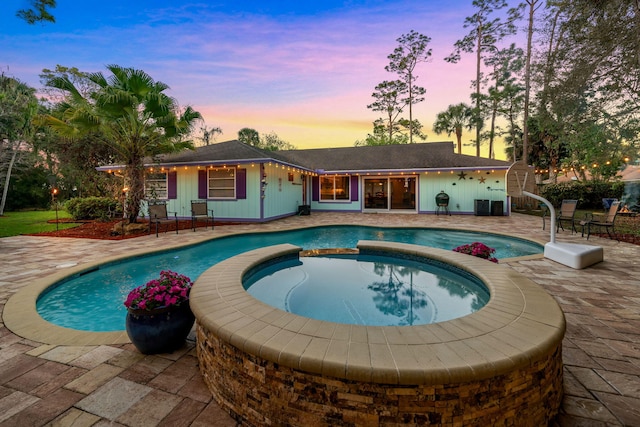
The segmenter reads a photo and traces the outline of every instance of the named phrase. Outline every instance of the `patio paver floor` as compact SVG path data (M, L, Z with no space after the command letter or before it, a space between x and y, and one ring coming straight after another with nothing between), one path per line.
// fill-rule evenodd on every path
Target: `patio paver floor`
M0 426L102 426L235 426L236 422L216 404L201 378L193 341L175 353L149 356L141 355L131 344L91 346L54 346L20 338L0 323ZM584 270L575 270L543 258L508 262L509 267L527 276L545 288L561 305L567 320L567 331L563 345L565 397L556 426L640 426L640 246L592 236L588 243L605 247L605 261ZM481 231L500 232L543 242L548 240L548 231L542 231L540 218L518 214L506 217L444 216L427 215L322 213L312 212L311 216L293 217L267 223L215 227L214 231L201 229L184 232L116 241L20 236L0 239L0 311L11 295L34 280L53 274L71 266L147 248L157 249L239 232L280 230L299 226L343 224L466 228ZM587 243L580 235L560 231L557 241Z

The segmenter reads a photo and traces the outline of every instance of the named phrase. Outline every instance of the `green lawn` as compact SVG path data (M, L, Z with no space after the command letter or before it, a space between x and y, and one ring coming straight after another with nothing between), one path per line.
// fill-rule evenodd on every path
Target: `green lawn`
M0 216L0 238L24 234L30 234L48 231L56 231L56 222L49 223L46 221L55 221L56 217L55 209L49 211L32 211L10 212L5 212L3 216ZM59 229L69 228L77 226L77 223L58 223ZM70 218L70 215L65 211L60 210L58 213L58 219Z

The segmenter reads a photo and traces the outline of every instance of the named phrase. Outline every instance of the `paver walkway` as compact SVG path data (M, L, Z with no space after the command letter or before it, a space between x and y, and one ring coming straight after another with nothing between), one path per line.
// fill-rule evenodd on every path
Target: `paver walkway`
M132 345L108 346L53 346L27 340L15 335L0 322L0 426L235 426L236 422L215 403L200 376L193 341L174 354L143 356ZM508 263L509 267L530 277L554 296L564 310L568 326L563 348L565 368L565 398L556 426L640 426L640 247L592 236L589 243L605 247L605 261L585 270L575 270L546 259L525 260ZM542 231L540 218L517 214L507 217L441 216L390 214L342 214L313 212L310 216L289 218L262 224L216 227L215 231L200 229L195 233L190 231L118 241L109 241L23 236L0 239L0 311L12 294L35 279L47 276L71 265L94 261L140 249L157 249L237 232L278 230L309 225L342 224L445 227L458 227L503 233L546 241L549 233ZM559 232L557 241L586 243L579 235Z

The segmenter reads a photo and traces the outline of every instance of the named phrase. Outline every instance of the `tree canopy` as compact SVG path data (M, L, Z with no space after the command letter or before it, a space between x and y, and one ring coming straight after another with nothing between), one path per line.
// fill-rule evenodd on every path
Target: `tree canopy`
M507 0L473 0L472 4L476 8L476 12L464 20L464 28L470 28L469 33L454 43L455 51L444 60L449 62L456 63L460 60L462 52L476 54L476 74L474 82L475 92L473 97L475 101L476 127L476 156L480 157L481 130L483 121L480 119L481 113L481 94L482 78L481 67L486 54L497 50L498 43L508 36L516 33L517 29L515 23L520 18L519 11L521 7L509 9L507 18L503 20L497 13L508 6Z
M0 215L3 214L8 192L12 171L17 159L29 152L27 145L33 134L33 120L37 112L38 105L34 89L14 78L0 74L0 183L2 190L0 202Z
M450 105L447 110L439 113L433 126L434 133L446 133L447 135L456 134L457 148L458 154L462 154L462 134L464 129L472 129L475 124L475 116L472 108L463 102L455 105Z
M270 151L287 150L292 150L297 148L294 145L281 139L274 131L267 134L261 135L255 129L249 128L242 128L238 133L238 140L248 145Z
M533 162L549 165L551 170L576 168L590 172L592 177L606 179L613 176L625 158L637 158L640 139L640 43L640 3L621 0L594 2L587 0L568 1L562 0L548 6L542 19L541 42L533 66L534 83L537 90L534 117L538 140L531 140L534 145L542 148L534 152Z
M397 39L398 45L388 57L390 63L385 68L386 71L398 74L399 81L403 82L406 88L406 96L403 100L409 110L409 117L407 126L409 133L409 143L413 143L413 135L416 128L413 116L413 105L423 101L426 92L425 88L417 85L416 81L418 77L416 74L416 68L419 63L428 61L432 54L432 50L427 46L431 42L431 38L412 30L408 33L403 35ZM424 139L421 133L420 136Z
M125 176L127 191L126 215L130 222L135 222L139 213L141 201L144 197L144 158L158 155L193 148L192 142L187 139L201 115L190 107L180 109L176 101L164 92L169 88L166 84L155 80L142 70L113 65L106 66L111 75L105 77L101 72L89 74L89 78L98 88L86 98L67 76L53 77L47 84L66 93L66 97L60 106L63 112L61 117L47 115L44 120L57 134L72 140L94 133L113 150L116 159L126 165Z
M40 22L48 22L55 23L55 17L51 14L50 9L56 8L56 0L30 0L29 3L31 7L18 10L16 16L31 25Z
M413 143L414 135L423 140L427 138L422 132L422 126L419 120L413 118L413 105L423 101L426 90L416 84L417 76L415 71L419 63L428 61L433 51L427 47L432 39L413 30L397 39L398 45L388 57L390 63L385 67L386 71L396 74L398 78L394 80L385 80L377 85L372 95L375 101L367 106L370 110L384 113L384 117L375 120L373 124L373 134L369 134L365 140L356 141L355 146ZM408 119L401 117L404 110L408 109L409 115Z

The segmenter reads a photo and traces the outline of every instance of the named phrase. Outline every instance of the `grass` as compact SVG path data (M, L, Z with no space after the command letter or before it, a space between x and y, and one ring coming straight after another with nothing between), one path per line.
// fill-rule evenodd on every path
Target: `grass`
M71 228L79 225L75 223L60 223L56 225L55 221L56 217L56 210L48 210L46 211L33 211L5 212L3 216L0 216L0 238L25 234L31 234L49 231L56 231L57 227L60 229ZM72 218L67 211L59 210L57 214L59 219ZM50 224L48 221L52 221Z

